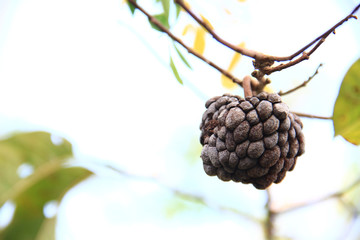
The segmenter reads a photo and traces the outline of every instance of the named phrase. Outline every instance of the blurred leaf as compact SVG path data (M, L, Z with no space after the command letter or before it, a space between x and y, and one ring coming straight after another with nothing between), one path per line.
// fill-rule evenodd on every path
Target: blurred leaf
M29 133L16 134L7 139L0 141L0 206L10 199L16 206L14 215L11 223L5 228L0 231L0 240L14 239L29 240L53 239L55 237L44 237L54 231L55 224L51 224L50 220L46 219L43 213L43 208L46 203L52 200L56 200L59 202L66 191L78 182L91 174L89 171L83 168L63 168L66 160L72 156L72 148L70 143L64 139L62 139L54 144L51 139L51 134L44 132L33 132ZM27 178L21 178L18 173L19 167L25 164L32 167L33 171Z
M231 15L233 13L228 9L224 9L226 14Z
M182 8L177 4L175 4L176 8L176 18L178 18L180 14Z
M170 66L172 70L174 75L179 83L182 84L183 84L183 83L182 79L181 79L179 74L176 68L172 58L170 56Z
M45 177L40 179L15 199L16 208L13 219L10 225L2 231L0 233L0 240L14 239L29 240L38 239L38 237L46 231L51 232L55 226L46 221L43 211L45 204L50 201L55 200L60 201L63 196L66 192L68 190L82 180L88 177L92 173L85 169L78 167L74 167L70 168L58 168ZM50 229L44 229L43 227L46 227Z
M230 79L224 75L221 75L221 82L224 87L231 90L239 86L235 83ZM239 62L241 58L242 55L236 52L233 57L227 70L228 72L232 72ZM243 42L238 45L240 47L245 47L245 43Z
M272 87L268 84L264 87L264 91L270 93L274 93L274 91Z
M238 0L238 2L246 2L246 0Z
M185 64L185 65L191 69L192 69L190 65L187 61L186 59L182 54L178 48L177 48L175 43L174 42L174 47L180 58Z
M35 171L41 166L49 161L59 159L66 159L72 156L72 148L70 143L64 139L60 145L55 145L51 140L51 134L44 132L33 132L29 133L17 134L7 139L0 141L0 200L2 200L5 192L12 189L13 187L20 179L17 173L18 167L24 163L31 165ZM1 206L7 199L4 201L0 201Z
M180 193L176 193L173 199L169 201L167 205L165 207L165 216L168 218L172 218L179 214L184 212L187 211L199 211L203 209L205 205L204 202L200 201L197 199L191 198L190 196L184 195Z
M292 240L292 238L288 237L283 237L285 236L279 237L281 236L275 236L275 240Z
M194 50L200 54L203 54L205 49L205 42L206 32L202 27L198 27L196 31L196 33L194 43Z
M49 218L45 219L36 237L36 240L55 240L55 233L56 219L54 216L53 218Z
M188 9L192 9L191 8L190 4L186 1L184 1L183 3ZM181 10L185 12L186 12L184 9L180 7L180 11ZM176 5L178 5L177 3Z
M134 6L135 5L133 5L128 1L126 1L132 14L134 14L134 13L136 9ZM134 1L136 2L137 0Z
M166 14L167 20L168 21L169 14L170 8L170 0L161 0L162 5L164 12L165 16Z
M189 24L185 26L183 32L182 33L183 37L185 35L190 31L194 32L195 34L196 30L196 29L193 25Z
M351 143L358 145L360 144L360 59L358 59L351 67L346 74L341 85L339 93L334 107L333 116L333 120L335 132L335 136L340 135L345 139Z
M185 26L182 33L183 37L185 35L190 31L195 33L195 38L193 46L194 50L200 54L203 54L205 49L205 43L206 31L203 27L199 26L200 27L195 27L190 24L189 24Z
M166 218L172 218L177 214L186 210L187 210L187 208L186 204L182 201L178 199L173 199L173 200L169 202L165 209L165 214Z
M162 14L153 15L153 17L157 19L162 25L168 29L170 28L167 15L164 13L160 13ZM152 27L153 28L159 31L163 31L156 26L156 25L151 22L150 23Z
M207 18L206 18L202 15L200 14L201 17L203 21L204 22L209 26L212 31L214 28Z
M193 164L199 161L202 149L202 146L199 141L198 136L191 138L190 143L188 149L185 156L188 161L192 164Z

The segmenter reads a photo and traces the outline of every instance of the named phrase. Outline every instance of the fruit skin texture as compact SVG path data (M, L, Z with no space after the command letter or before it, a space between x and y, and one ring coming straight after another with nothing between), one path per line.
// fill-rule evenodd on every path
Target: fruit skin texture
M286 172L294 169L298 157L304 153L305 149L304 135L302 132L302 123L298 116L290 112L288 106L282 102L279 94L262 92L256 96L244 99L235 95L226 94L209 99L205 104L206 110L203 115L200 127L201 133L200 141L203 146L201 157L203 161L203 168L207 175L211 176L215 176L224 181L228 181L241 182L246 184L251 183L258 189L265 189L273 183L278 183L282 181L286 174Z

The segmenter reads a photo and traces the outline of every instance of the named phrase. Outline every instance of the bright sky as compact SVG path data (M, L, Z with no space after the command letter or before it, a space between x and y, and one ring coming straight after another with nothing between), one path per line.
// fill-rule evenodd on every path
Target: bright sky
M193 67L192 71L176 62L184 81L184 87L178 84L168 65L171 42L166 36L150 28L146 18L138 11L133 18L125 4L118 0L53 0L1 0L0 5L0 112L1 134L22 130L45 130L66 138L73 143L77 159L85 161L106 161L131 173L155 177L167 185L206 197L215 205L230 205L261 216L265 195L249 186L224 183L204 175L199 163L189 166L183 160L192 140L198 138L198 129L206 98L226 92L220 85L220 75L212 68L192 57L188 57ZM134 240L144 236L159 234L160 238L182 239L195 230L212 239L221 237L224 227L229 235L236 234L238 225L242 225L244 239L262 239L261 229L256 225L230 215L226 217L221 212L203 209L181 215L169 221L160 215L163 210L161 203L166 205L172 198L172 193L152 182L127 179L101 170L100 176L83 184L65 198L59 219L58 239L119 239L119 235L131 234ZM308 0L298 1L276 0L247 0L244 4L237 1L194 0L189 2L193 8L209 19L217 32L235 44L245 41L247 47L275 55L289 55L325 31L349 13L358 2L354 0ZM360 55L360 22L352 20L338 29L309 60L293 68L271 76L274 90L285 90L306 80L322 62L320 73L308 87L284 99L295 111L330 116L342 78L350 66ZM331 122L304 119L304 131L307 142L307 153L300 159L294 172L288 174L283 183L272 187L276 208L293 202L314 199L341 188L345 184L344 175L359 155L359 149L346 143L340 138L333 139L333 131ZM228 65L233 54L208 37L205 55L224 67ZM313 230L312 238L289 225L288 230L282 230L284 235L320 239L328 224ZM234 73L240 78L252 72L251 59L243 58ZM319 210L319 221L324 221L320 214L332 210L335 217L326 221L337 224L335 207L331 204ZM173 31L179 34L189 19L184 15L179 19L184 22L175 26ZM151 1L139 0L140 4L154 10ZM185 40L191 43L191 36L186 36ZM302 219L308 218L304 209ZM227 16L225 9L233 13ZM238 89L234 93L242 94Z

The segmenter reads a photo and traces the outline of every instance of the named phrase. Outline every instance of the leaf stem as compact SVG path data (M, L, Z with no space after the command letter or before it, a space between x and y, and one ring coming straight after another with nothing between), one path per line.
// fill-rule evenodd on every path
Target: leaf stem
M251 77L247 75L247 76L244 77L243 82L244 96L247 97L251 97L253 96L251 84Z

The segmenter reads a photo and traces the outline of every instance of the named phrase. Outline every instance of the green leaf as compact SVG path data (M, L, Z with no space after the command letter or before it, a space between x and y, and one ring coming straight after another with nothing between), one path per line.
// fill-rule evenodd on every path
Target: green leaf
M187 151L184 158L188 160L190 164L194 164L198 162L199 161L199 157L201 154L202 149L202 145L200 143L198 139L198 136L197 136L190 139L189 144Z
M179 83L182 84L183 84L183 83L182 79L181 79L179 74L176 68L172 58L170 56L170 66L172 70L174 75Z
M339 93L334 107L333 116L333 121L335 132L335 136L340 135L350 142L356 145L360 145L360 59L358 59L350 68L346 74L341 85Z
M168 204L165 208L165 214L166 218L172 218L179 213L184 211L187 210L188 210L188 208L185 202L178 199L175 199L168 203Z
M70 143L64 139L59 139L53 142L49 133L43 132L32 132L28 133L17 134L4 140L0 140L0 206L9 201L14 202L16 207L12 222L5 228L0 230L0 240L15 239L30 240L55 239L48 235L54 233L55 224L52 224L50 219L45 218L43 211L45 204L51 201L55 201L60 202L63 195L75 184L89 176L91 172L83 168L78 167L64 168L64 164L68 158L72 157L72 147ZM19 167L26 165L33 170L28 177L18 175Z
M180 5L176 4L175 7L176 5L176 18L178 18L180 14L181 10L181 9Z
M168 18L165 13L160 13L162 14L153 15L153 17L157 19L162 25L168 29L170 28L168 20ZM153 28L159 31L163 31L161 29L156 26L156 25L151 22L150 23L152 27Z
M180 58L185 64L185 65L191 69L192 69L192 68L189 63L188 63L186 59L179 50L176 46L174 42L174 47Z
M80 181L88 177L91 173L86 169L78 167L73 167L71 168L58 168L47 176L35 183L15 199L16 208L12 222L4 231L0 232L0 240L12 239L31 240L39 238L43 233L43 231L51 231L52 229L44 230L42 227L48 223L44 215L43 210L46 203L50 201L57 200L60 202L64 194L68 190ZM49 224L48 228L53 228L56 226Z
M55 240L55 231L56 221L56 217L52 217L54 218L49 218L45 219L36 237L36 240Z
M44 132L33 132L29 133L16 134L7 139L0 141L0 207L7 199L4 200L4 194L8 191L12 190L15 184L21 179L17 173L18 168L25 163L32 167L35 171L44 164L50 161L54 161L58 159L64 160L72 156L72 147L70 143L63 138L61 144L55 145L51 140L51 134Z
M161 0L162 5L164 12L165 16L166 15L167 18L167 22L168 20L170 9L170 0Z
M132 14L134 14L135 10L136 10L135 6L128 1L127 2L127 3L129 7ZM134 1L136 2L137 0Z
M168 203L165 207L165 217L171 219L169 218L173 218L177 215L187 211L190 212L197 212L201 211L204 207L204 205L205 205L203 201L192 197L191 196L183 195L180 193L176 193L173 197Z

